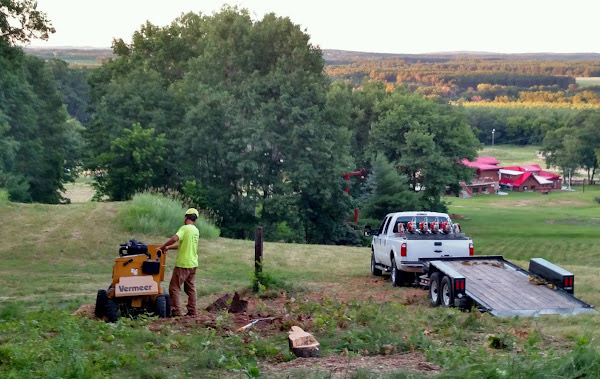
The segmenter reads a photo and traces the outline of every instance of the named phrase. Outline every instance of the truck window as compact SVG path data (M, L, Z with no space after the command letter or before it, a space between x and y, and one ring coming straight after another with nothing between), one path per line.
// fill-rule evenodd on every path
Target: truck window
M391 222L392 217L389 217L386 223L384 230L384 234L387 234L390 222Z
M381 235L383 233L384 225L385 227L387 220L388 222L388 217L384 218L384 219L380 225L378 230L378 234Z

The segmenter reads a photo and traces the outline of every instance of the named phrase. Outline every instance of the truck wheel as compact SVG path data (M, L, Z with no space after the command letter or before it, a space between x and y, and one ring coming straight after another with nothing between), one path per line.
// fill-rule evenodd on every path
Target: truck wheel
M101 318L105 316L107 311L107 303L108 299L107 292L106 290L98 290L95 306L95 312L96 317Z
M392 258L391 263L391 272L390 279L394 287L401 286L403 283L403 276L401 271L397 269L396 263L394 258Z
M374 253L372 250L371 259L371 271L372 275L377 276L381 276L382 274L382 270L376 268L376 263L374 255Z
M118 320L119 316L119 310L118 303L113 299L109 298L107 301L106 311L106 315L108 320L108 322L115 322Z
M156 297L155 311L156 315L160 318L166 318L167 316L166 299L164 295L160 295Z
M442 306L447 307L453 307L454 305L454 296L452 284L450 279L448 276L444 276L443 280L442 278L440 289L441 287L441 302Z
M431 275L430 279L429 294L430 299L432 307L436 307L440 305L440 276L441 276L439 272L436 272Z

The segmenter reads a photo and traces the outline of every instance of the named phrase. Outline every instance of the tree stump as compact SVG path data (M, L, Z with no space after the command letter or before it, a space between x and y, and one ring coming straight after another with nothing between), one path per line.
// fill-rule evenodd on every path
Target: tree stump
M291 351L298 357L308 358L309 357L320 357L320 345L313 335L296 326L292 326L289 335L289 346Z

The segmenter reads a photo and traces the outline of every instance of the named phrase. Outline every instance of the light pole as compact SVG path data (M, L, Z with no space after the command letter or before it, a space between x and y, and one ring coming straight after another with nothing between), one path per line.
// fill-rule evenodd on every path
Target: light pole
M494 139L495 129L493 129L492 132L492 148L494 145Z

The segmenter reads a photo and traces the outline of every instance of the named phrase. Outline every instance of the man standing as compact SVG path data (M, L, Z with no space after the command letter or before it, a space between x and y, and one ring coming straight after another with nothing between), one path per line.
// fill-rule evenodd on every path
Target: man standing
M191 208L185 212L185 224L179 228L176 234L159 248L163 251L179 249L178 250L175 266L169 286L169 293L171 304L172 317L183 315L180 305L180 297L181 285L184 284L184 292L188 295L187 312L187 316L192 316L196 315L196 298L195 279L196 269L198 265L198 248L199 232L194 224L199 216L198 210ZM178 241L180 245L173 245Z

